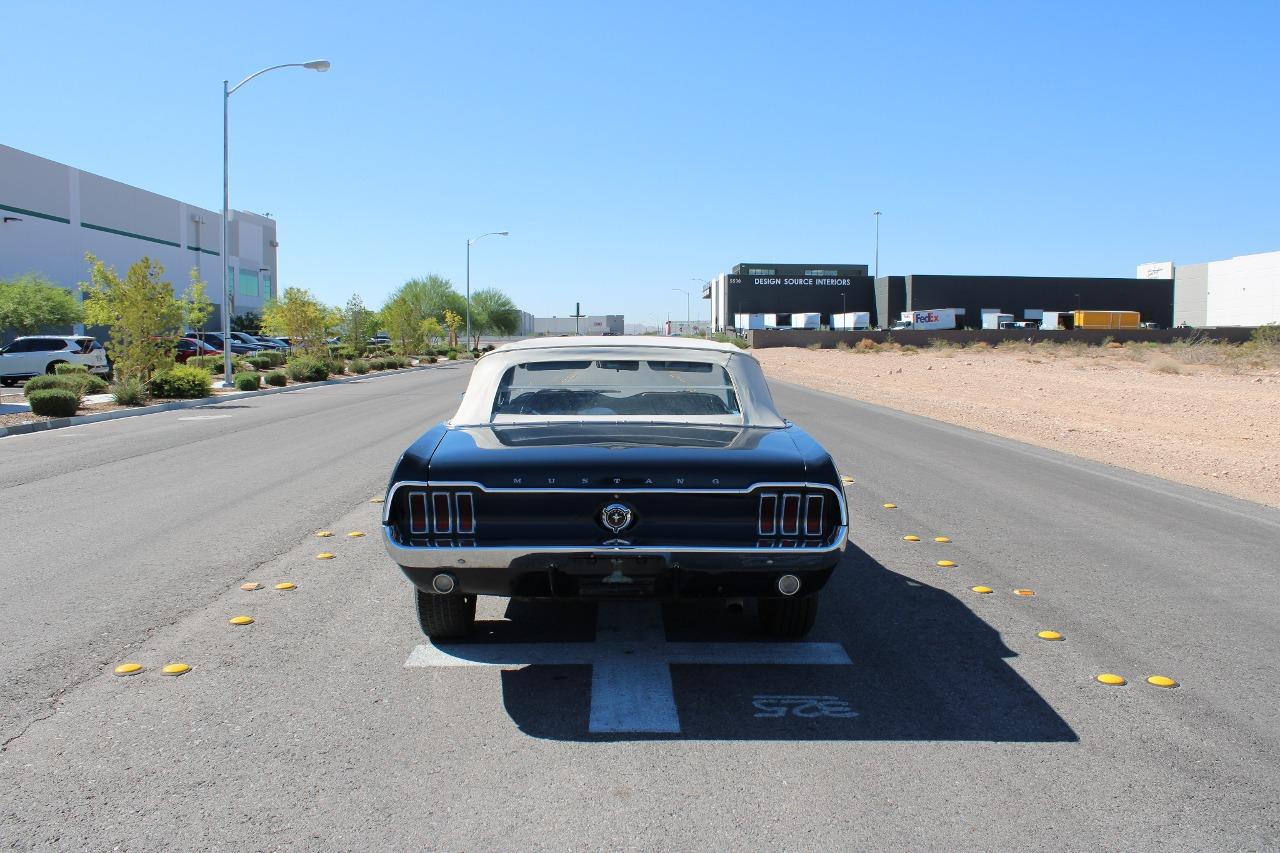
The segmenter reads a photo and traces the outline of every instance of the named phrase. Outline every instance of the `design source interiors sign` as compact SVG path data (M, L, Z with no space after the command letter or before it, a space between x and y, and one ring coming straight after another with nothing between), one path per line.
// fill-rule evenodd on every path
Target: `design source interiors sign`
M847 277L776 277L754 276L726 276L726 285L745 285L753 287L804 287L825 286L848 287L854 285L854 280ZM865 283L867 279L861 278L858 283Z

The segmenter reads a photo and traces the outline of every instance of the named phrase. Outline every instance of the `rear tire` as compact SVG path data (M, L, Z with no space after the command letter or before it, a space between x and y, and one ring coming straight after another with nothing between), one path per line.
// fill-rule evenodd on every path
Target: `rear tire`
M415 588L416 606L419 623L424 634L432 640L446 640L467 637L475 621L476 596L455 593L446 595L426 592Z
M801 597L775 598L763 598L758 600L758 613L761 627L767 635L781 639L800 639L807 635L815 624L818 606L818 594L813 594Z
M45 371L47 375L52 375L56 374L56 366L67 362L59 360L60 361L56 361L50 362L47 366Z

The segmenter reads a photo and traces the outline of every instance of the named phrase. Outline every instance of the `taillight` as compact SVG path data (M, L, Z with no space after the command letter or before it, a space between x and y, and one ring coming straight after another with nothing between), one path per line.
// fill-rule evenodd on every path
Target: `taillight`
M800 523L799 519L801 498L800 494L783 494L782 503L780 531L782 536L794 536L798 534Z
M825 497L822 493L780 493L767 492L760 494L758 508L758 534L763 537L794 537L790 539L761 540L763 545L777 547L798 547L801 543L795 539L822 537L827 531Z
M476 516L473 495L469 492L427 491L409 491L408 499L409 534L415 535L450 534L474 534L476 527Z

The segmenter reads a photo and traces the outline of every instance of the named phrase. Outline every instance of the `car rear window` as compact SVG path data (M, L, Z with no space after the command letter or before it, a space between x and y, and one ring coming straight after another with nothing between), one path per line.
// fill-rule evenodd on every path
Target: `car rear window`
M594 359L586 360L529 362L510 367L500 380L492 415L609 417L617 416L719 416L740 414L739 402L728 373L720 364L703 361L665 361L637 359Z

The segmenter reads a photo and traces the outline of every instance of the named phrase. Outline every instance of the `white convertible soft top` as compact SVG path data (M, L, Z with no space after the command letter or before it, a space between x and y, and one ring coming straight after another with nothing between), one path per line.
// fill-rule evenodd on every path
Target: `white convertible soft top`
M517 416L501 415L500 422L518 422L522 420L588 420L592 422L623 421L656 421L680 423L720 423L753 427L782 428L787 423L777 412L760 365L752 356L732 345L707 340L650 336L578 336L572 337L528 339L500 346L483 357L476 365L460 407L450 422L450 426L477 426L494 424L493 409L500 381L508 369L519 364L571 360L635 360L707 362L723 366L733 384L742 414L724 415L675 415L658 418L630 416Z

